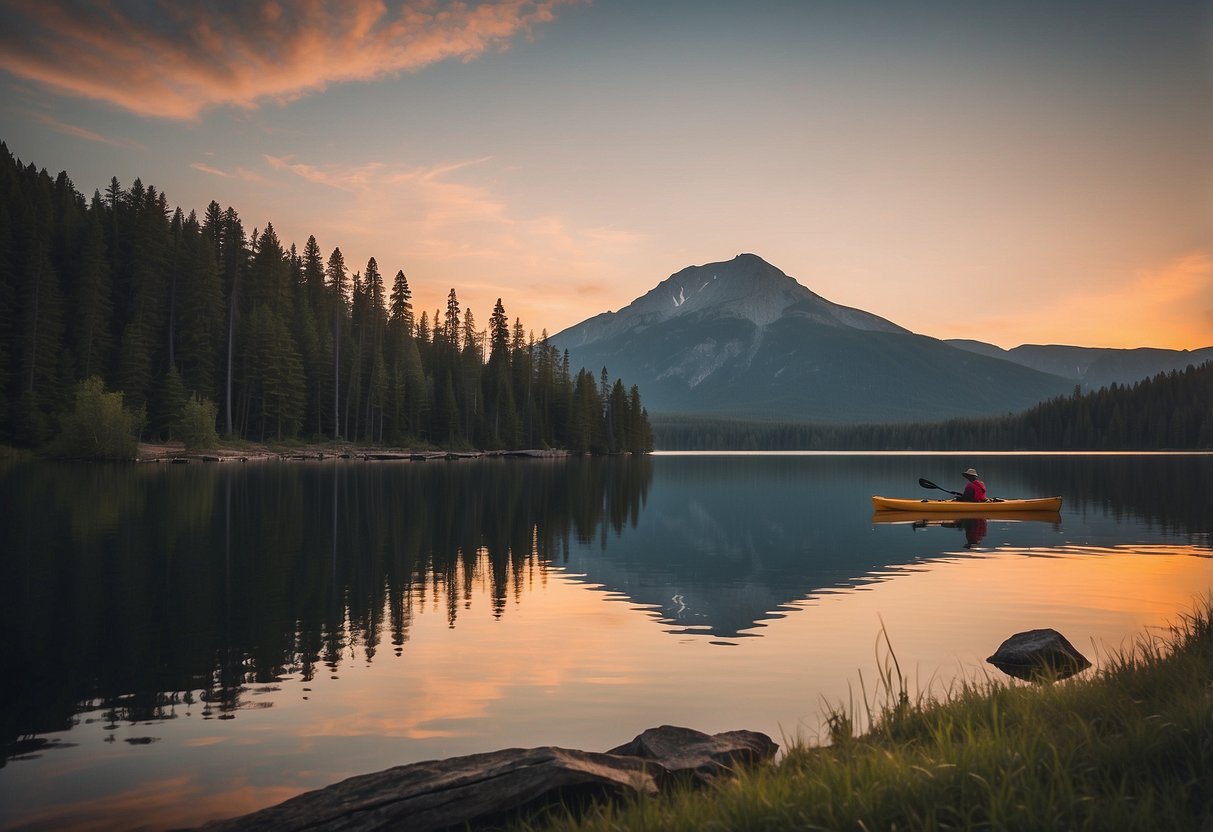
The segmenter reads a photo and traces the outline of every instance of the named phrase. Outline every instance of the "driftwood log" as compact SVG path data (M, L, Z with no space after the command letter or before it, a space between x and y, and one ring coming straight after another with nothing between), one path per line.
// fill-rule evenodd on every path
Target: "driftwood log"
M778 747L767 735L739 730L711 736L687 729L665 726L644 732L629 743L605 754L553 747L504 750L402 766L355 777L250 814L204 825L206 831L250 830L254 832L387 830L406 829L415 832L452 829L485 829L497 827L513 818L555 808L577 811L599 800L619 800L635 794L654 794L678 780L689 777L706 784L743 763L757 763L772 758Z

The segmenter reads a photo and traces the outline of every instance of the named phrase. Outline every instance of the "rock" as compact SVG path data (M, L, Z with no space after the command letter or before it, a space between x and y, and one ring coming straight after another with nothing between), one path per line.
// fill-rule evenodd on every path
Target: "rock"
M1063 680L1091 666L1090 662L1060 633L1052 629L1037 629L1016 634L1007 639L987 661L1011 676L1031 681Z
M628 743L610 750L608 754L633 756L657 762L672 775L691 778L706 786L718 776L731 774L736 765L761 763L773 758L779 746L763 733L741 730L709 735L691 729L667 725L647 730Z
M575 807L596 799L617 798L636 793L655 793L665 773L660 765L642 759L551 747L511 749L396 767L376 773L353 777L334 785L297 796L282 803L241 817L207 824L204 830L359 830L404 829L415 831L474 828L498 824L514 815L557 805Z

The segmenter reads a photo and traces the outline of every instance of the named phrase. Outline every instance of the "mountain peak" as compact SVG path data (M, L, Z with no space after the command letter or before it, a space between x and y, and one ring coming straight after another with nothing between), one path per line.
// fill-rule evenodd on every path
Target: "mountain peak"
M831 303L813 292L758 255L743 252L730 260L688 267L671 275L645 294L615 313L603 313L560 333L562 342L579 346L631 329L647 327L679 317L743 319L762 329L788 314L805 317L826 325L878 331L906 331L888 321L869 313Z
M600 314L551 337L557 348L568 349L572 366L604 368L637 384L651 412L716 414L731 417L820 421L892 421L986 415L1022 409L1068 388L1068 381L999 359L964 352L935 339L916 335L876 315L827 301L760 257L744 253L730 260L691 266L674 273L618 312Z
M672 275L630 306L640 313L657 313L661 320L688 314L709 312L714 315L725 315L747 319L762 327L779 318L785 309L798 301L807 290L780 270L754 254L742 254L729 261L688 267Z

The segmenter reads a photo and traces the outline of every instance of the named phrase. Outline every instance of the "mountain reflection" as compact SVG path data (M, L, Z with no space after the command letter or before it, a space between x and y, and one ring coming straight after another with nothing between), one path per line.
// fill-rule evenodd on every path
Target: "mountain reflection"
M1064 495L1063 526L1078 517L1092 529L1102 516L1132 515L1165 531L1206 539L1212 527L1206 497L1213 489L1213 456L973 457L903 456L639 457L410 463L314 462L171 466L12 464L0 466L3 644L7 681L0 689L0 738L8 758L57 746L29 739L88 720L110 725L157 722L187 714L223 720L267 705L279 682L337 675L353 661L372 662L383 650L406 657L411 630L421 612L438 609L452 628L475 597L488 597L493 616L502 617L553 569L643 609L669 632L736 640L822 594L853 590L920 559L977 547L1057 545L1061 532L1056 523L990 523L990 536L874 525L869 497L874 493L910 496L921 475L945 484L975 463L996 496Z
M574 547L566 564L591 584L622 595L655 614L670 633L704 635L727 640L756 635L766 622L781 618L806 599L861 587L926 557L1006 545L1037 546L1061 543L1062 517L1048 514L1044 522L1022 523L1010 518L956 522L939 535L902 535L897 528L874 534L870 496L875 493L912 496L923 473L960 482L959 470L973 462L990 472L989 484L1004 496L1064 495L1067 510L1090 517L1130 515L1167 533L1206 537L1213 523L1203 496L1213 490L1213 456L984 456L974 453L962 467L954 456L755 456L747 455L658 457L655 482L638 523L601 551Z

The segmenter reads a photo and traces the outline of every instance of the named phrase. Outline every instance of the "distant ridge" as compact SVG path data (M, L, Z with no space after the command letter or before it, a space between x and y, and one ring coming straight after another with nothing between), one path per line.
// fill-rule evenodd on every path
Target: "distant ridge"
M916 421L1011 413L1073 388L1072 380L911 332L873 313L829 302L755 254L741 254L731 260L689 267L677 272L622 309L597 315L553 336L556 347L569 350L572 365L608 369L637 383L650 412L707 414L739 418L831 422Z
M978 341L954 339L946 342L956 347L992 357L1000 358L1028 367L1072 379L1087 389L1094 390L1115 383L1123 385L1130 384L1163 372L1182 371L1189 365L1198 366L1213 359L1213 346L1190 350L1178 350L1142 347L1129 349L1027 344L1007 350L994 345Z

